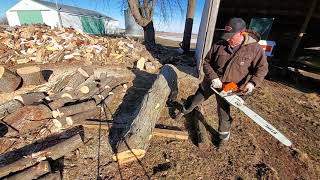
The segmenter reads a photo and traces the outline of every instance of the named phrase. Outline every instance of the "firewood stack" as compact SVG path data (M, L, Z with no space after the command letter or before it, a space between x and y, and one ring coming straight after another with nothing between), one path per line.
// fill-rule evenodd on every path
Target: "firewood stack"
M153 57L140 42L134 40L127 37L125 38L104 37L89 35L79 31L70 28L58 29L51 29L47 26L33 25L28 26L16 27L10 27L5 30L0 32L0 64L20 64L33 63L40 64L60 62L75 62L84 63L88 65L94 64L99 65L123 65L129 67L133 67L140 59L144 59L145 61L142 68L147 71L154 73L161 67L161 64L156 60Z

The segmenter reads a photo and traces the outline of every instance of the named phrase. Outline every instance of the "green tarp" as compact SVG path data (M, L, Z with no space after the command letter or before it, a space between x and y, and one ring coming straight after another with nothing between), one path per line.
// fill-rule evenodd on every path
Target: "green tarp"
M17 11L17 12L19 19L21 25L26 24L42 24L44 23L43 20L42 16L41 11L33 10L19 10L21 11Z
M101 35L105 34L104 22L103 19L99 18L84 16L81 17L82 28L83 26L83 31L90 34L94 34Z

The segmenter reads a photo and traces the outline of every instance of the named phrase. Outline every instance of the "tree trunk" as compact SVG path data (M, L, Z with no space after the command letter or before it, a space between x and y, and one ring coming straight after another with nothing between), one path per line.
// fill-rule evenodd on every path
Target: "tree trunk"
M148 49L150 49L154 47L156 43L155 42L155 32L153 24L153 23L152 19L147 25L143 27L144 33L144 41L147 48Z
M182 81L188 82L188 84L192 83L192 78L186 74L180 71L172 65L165 65L158 76L150 90L146 94L142 102L136 110L133 116L133 119L129 127L117 127L113 126L110 132L110 141L114 151L116 153L114 157L120 163L128 161L129 157L134 159L138 159L143 157L149 145L149 141L152 135L156 123L160 116L160 114L166 103L170 94L177 94L178 86L183 85L188 85ZM115 123L124 119L129 119L128 115L120 112L115 119Z
M181 47L184 51L184 53L186 53L190 51L190 47L192 34L192 30L194 14L196 4L196 0L189 0L188 3L187 13L186 17L184 33L183 40Z
M0 66L0 91L3 92L7 92L9 93L15 91L19 86L21 82L21 77L17 75L9 70L2 66Z

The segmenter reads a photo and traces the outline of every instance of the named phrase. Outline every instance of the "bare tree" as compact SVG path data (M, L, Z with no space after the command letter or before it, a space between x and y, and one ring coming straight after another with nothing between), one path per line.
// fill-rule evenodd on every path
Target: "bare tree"
M183 49L185 53L190 51L190 43L192 35L193 20L194 16L195 9L196 5L196 0L188 0L188 5L186 17L184 33L182 44L180 45L182 49Z
M1 18L0 16L0 25L8 25L8 21L6 16L2 16Z
M153 19L155 12L156 4L159 5L159 14L164 21L167 21L171 16L172 18L173 11L177 9L181 12L182 12L181 0L157 0L159 1L153 0L128 0L128 5L133 16L133 17L137 23L139 25L143 28L144 32L144 41L145 43L147 48L153 47L155 44L155 31L153 23Z

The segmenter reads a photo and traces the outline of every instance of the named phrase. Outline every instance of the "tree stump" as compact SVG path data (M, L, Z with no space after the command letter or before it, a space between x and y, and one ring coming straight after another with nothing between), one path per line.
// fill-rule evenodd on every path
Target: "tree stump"
M28 66L30 67L26 67L17 69L17 73L22 77L23 81L23 86L35 85L39 85L42 84L46 82L41 72L41 71L40 67L34 66Z
M2 66L0 66L0 90L1 92L5 92L9 93L15 91L19 86L21 82L21 77Z

